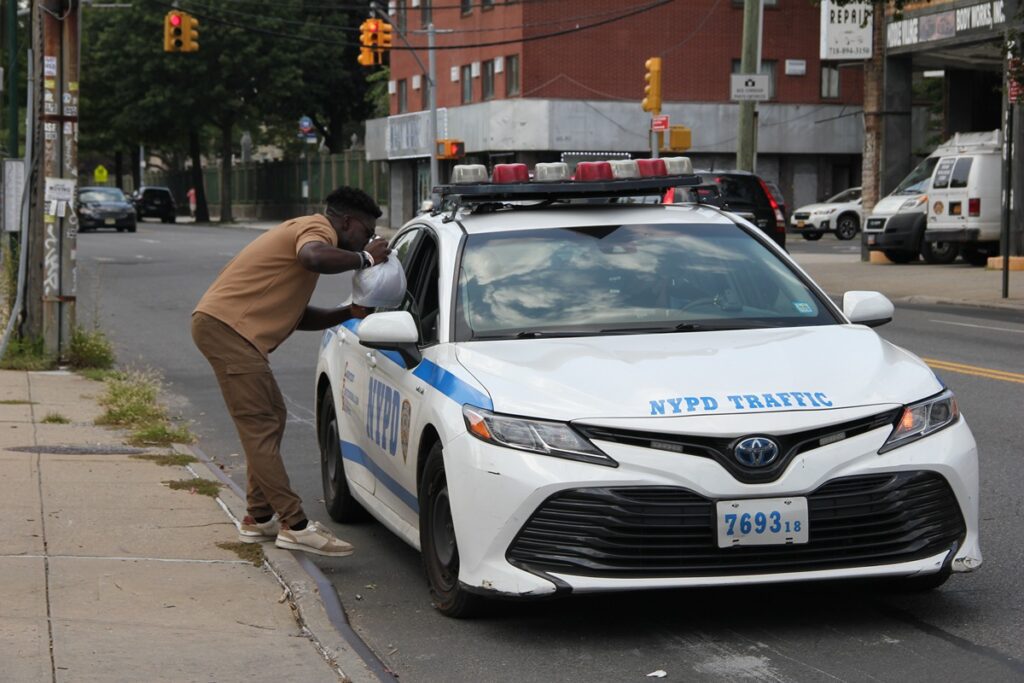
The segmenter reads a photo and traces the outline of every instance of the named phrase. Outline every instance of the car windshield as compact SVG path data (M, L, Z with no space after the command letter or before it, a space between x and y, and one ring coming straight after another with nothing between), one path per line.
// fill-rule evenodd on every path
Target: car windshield
M767 203L759 184L753 176L728 175L714 176L714 180L720 188L722 199L725 203L753 205Z
M938 157L929 157L920 163L897 187L893 193L898 195L909 194L922 194L928 190L928 185L934 169L938 161Z
M540 229L468 235L461 260L455 320L457 340L677 332L834 324L838 322L824 302L802 282L794 272L768 248L736 225L678 224L631 224L567 228Z
M124 202L127 201L122 191L116 188L97 188L95 189L84 189L80 192L79 199L80 203Z
M858 200L861 196L861 190L858 188L852 188L839 193L825 201L828 203L845 203Z

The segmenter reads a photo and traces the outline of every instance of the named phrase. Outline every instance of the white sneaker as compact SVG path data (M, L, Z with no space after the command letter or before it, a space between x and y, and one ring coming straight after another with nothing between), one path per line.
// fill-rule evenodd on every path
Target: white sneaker
M246 515L239 525L239 541L245 543L257 543L265 541L274 540L280 529L279 518L276 512L269 521L262 523L256 522L252 516Z
M352 545L338 538L328 529L316 522L309 521L305 529L299 530L281 528L276 537L275 545L280 548L307 552L325 556L340 557L351 555L354 549Z

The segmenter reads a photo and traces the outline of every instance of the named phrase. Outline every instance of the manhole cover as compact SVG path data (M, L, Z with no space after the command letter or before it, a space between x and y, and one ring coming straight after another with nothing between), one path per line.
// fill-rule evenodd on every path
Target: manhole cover
M5 449L9 451L31 453L69 455L90 455L99 454L122 455L132 455L146 453L144 449L123 446L99 444L95 445L51 445L14 447Z

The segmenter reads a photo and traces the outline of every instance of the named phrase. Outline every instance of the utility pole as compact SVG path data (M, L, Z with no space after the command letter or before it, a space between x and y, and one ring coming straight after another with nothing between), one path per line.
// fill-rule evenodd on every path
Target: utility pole
M17 157L19 149L18 99L17 20L17 0L7 0L7 14L6 19L7 25L6 38L8 43L7 76L7 95L8 157Z
M75 306L77 290L76 243L78 225L74 209L77 180L77 133L79 90L79 0L39 0L34 4L40 14L39 30L33 40L41 44L42 79L37 78L33 86L43 104L34 123L36 137L42 139L40 165L29 234L29 263L41 263L42 269L33 268L30 274L27 304L27 332L30 337L42 337L45 351L51 355L66 357L75 321Z
M741 73L746 75L755 74L760 71L760 58L758 51L761 29L761 0L745 0L744 5L741 63ZM756 103L752 101L740 101L739 106L738 141L736 163L737 169L753 172L754 168L755 147L756 143L755 130L755 111Z
M430 179L432 208L437 210L440 206L440 196L435 189L439 184L439 162L437 156L437 145L436 140L438 139L437 120L436 67L435 42L436 34L434 22L431 20L427 27L428 39L428 95L430 114L429 122L431 138L430 143Z

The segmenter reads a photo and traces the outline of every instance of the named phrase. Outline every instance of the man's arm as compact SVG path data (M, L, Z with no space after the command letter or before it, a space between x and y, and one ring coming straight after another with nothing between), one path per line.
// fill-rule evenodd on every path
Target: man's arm
M362 265L362 258L359 252L336 248L327 243L318 241L311 241L302 246L298 254L298 262L307 270L322 274L333 274L360 269ZM389 251L386 240L378 239L370 242L366 245L365 250L371 257L374 265L386 262Z
M312 330L322 330L342 323L353 317L349 307L327 308L323 308L307 306L301 319L298 324L297 329L309 331Z

